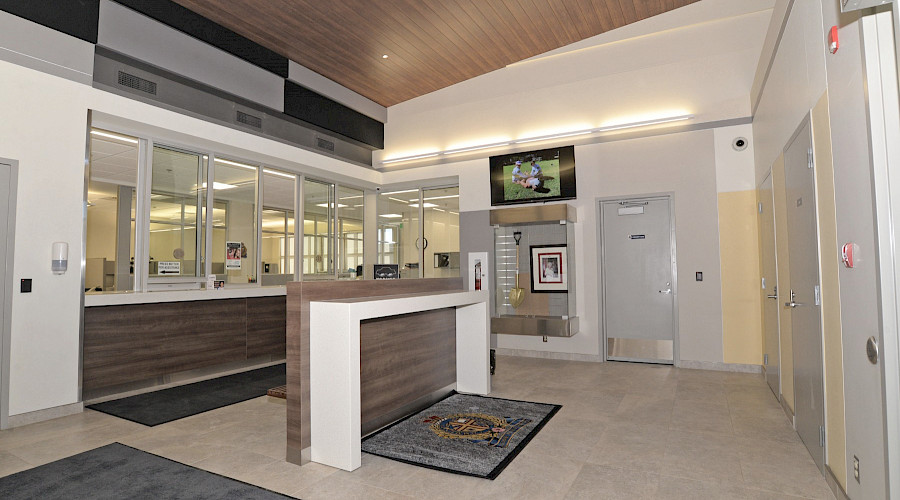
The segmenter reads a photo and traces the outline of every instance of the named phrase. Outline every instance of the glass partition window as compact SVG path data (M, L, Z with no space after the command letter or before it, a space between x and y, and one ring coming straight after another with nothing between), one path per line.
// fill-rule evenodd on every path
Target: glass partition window
M122 291L134 289L135 217L137 193L136 189L139 166L139 141L135 138L97 129L93 129L90 138L90 165L87 200L87 235L86 240L85 283L86 291Z
M338 190L338 200L337 211L338 217L336 233L338 237L340 262L339 268L339 278L350 279L356 278L358 265L361 272L363 263L363 229L364 207L364 194L361 190L340 186Z
M334 217L334 184L306 179L304 183L303 194L304 219L303 230L303 274L306 279L324 279L333 278L332 245Z
M378 256L378 264L398 264L401 278L420 278L419 267L419 247L422 243L419 238L419 211L418 207L419 189L380 193L377 200Z
M460 276L459 221L459 187L453 187L423 190L422 199L424 210L424 233L427 244L424 250L424 275L429 278L456 277Z
M263 175L263 203L261 233L261 254L262 268L260 273L262 285L279 285L294 280L294 209L296 176L265 168Z
M212 272L216 277L223 276L226 283L255 283L257 279L257 223L258 167L225 159L215 158L213 197L213 227Z
M202 253L202 235L198 233L198 208L205 204L205 162L201 155L155 145L153 153L150 199L149 248L149 274L150 278L178 276L199 277L205 274L203 268L197 263Z

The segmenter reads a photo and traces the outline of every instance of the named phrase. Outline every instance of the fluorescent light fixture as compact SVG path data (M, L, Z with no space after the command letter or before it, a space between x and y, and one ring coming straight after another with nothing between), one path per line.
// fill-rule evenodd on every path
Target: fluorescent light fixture
M388 218L401 218L404 217L400 214L380 214L379 217Z
M133 138L116 134L101 131L97 130L91 130L90 134L102 137L118 140L129 143L136 144L139 142L138 140Z
M382 164L387 164L446 155L506 146L513 144L519 144L578 136L611 131L632 128L661 124L692 119L695 115L689 114L671 116L639 121L608 125L597 128L592 128L546 135L524 138L512 141L506 141L435 152L426 154L382 160ZM410 192L415 190L394 192L395 193Z
M440 206L435 204L434 204L425 202L423 205L424 208L432 208ZM418 208L419 204L417 203L416 203L408 205L411 207Z
M405 161L409 161L419 159L427 158L437 156L442 153L438 152L434 152L436 153L432 153L414 156L396 158L388 160L383 160L381 164L386 164Z
M598 132L602 132L647 126L652 125L681 121L692 119L695 116L691 114L684 114L686 115L681 115L634 122L604 126L595 130Z
M389 197L389 199L395 201L403 203L409 203L408 201L392 197Z
M363 198L363 195L357 195L353 196L341 197L338 199L342 200L346 200L359 198Z
M434 211L445 212L446 212L445 210L438 208L434 208Z
M239 187L238 186L230 184L217 182L214 182L213 185L214 190L224 190L231 189ZM202 186L203 188L207 188L207 183L203 183Z
M448 195L444 196L428 197L422 199L424 200L431 200L442 199L457 198L460 196L457 194L455 195ZM409 200L412 201L416 201L414 200Z
M257 170L257 167L249 165L231 161L218 158L216 158L214 162L238 167L250 170Z
M289 174L269 169L264 169L264 173L287 178L292 179L294 179L296 176L292 174Z
M336 204L332 203L323 203L315 205L318 207L329 208L334 208ZM348 206L343 204L338 204L336 208L345 208Z
M381 193L383 195L394 195L398 194L414 192L418 192L418 189L408 189L410 190L396 191Z
M589 134L594 132L594 129L586 129L584 130L576 131L537 137L529 138L524 139L515 141L515 144L520 144L539 141L546 140L561 138L570 137Z

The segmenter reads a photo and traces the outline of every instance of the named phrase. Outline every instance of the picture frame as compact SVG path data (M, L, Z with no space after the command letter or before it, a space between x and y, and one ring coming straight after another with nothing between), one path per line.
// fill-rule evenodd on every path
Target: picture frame
M567 245L531 245L530 249L531 257L531 293L567 293L568 289L567 262Z

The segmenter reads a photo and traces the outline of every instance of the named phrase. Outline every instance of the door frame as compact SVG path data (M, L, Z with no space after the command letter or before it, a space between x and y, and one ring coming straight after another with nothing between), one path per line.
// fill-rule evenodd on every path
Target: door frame
M7 208L7 221L6 262L0 262L4 267L5 282L1 285L5 287L6 295L3 305L3 320L0 326L0 429L6 429L9 425L10 360L12 301L15 292L14 267L15 227L17 200L18 172L18 160L0 158L0 163L10 166L10 190Z
M672 289L673 298L672 321L673 347L673 366L680 367L680 344L679 323L677 259L674 192L660 192L656 193L612 196L595 198L596 234L598 252L597 257L598 299L598 322L601 331L600 340L600 352L603 362L608 361L608 348L606 317L606 278L602 268L605 261L605 248L602 225L603 217L603 204L611 202L667 200L669 207L669 213Z

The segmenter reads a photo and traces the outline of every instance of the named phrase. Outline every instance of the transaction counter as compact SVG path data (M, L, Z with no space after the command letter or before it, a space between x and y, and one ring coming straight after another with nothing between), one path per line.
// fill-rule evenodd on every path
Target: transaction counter
M157 292L85 294L82 367L82 399L86 401L176 383L283 362L286 351L285 321L286 317L286 287L238 287L218 290L162 291Z
M339 432L344 442L356 448L362 435L432 404L453 390L480 392L489 387L487 313L476 306L460 316L460 308L478 304L485 307L487 292L465 292L461 278L437 278L433 279L379 280L287 283L287 461L297 464L307 463L317 453L312 451L312 404L320 417L333 419L330 433ZM318 455L319 461L347 469L354 469L356 452L351 450L351 455L332 460ZM319 399L311 401L311 347L315 350L312 367L322 384L314 388ZM477 339L460 343L458 333L461 325L465 331L483 332ZM478 377L484 378L481 385L461 383L460 375ZM338 378L348 381L342 393L333 392L331 387ZM481 374L479 357L483 356L484 366ZM317 339L318 345L311 346L311 339ZM459 347L464 346L467 352L460 354ZM316 331L311 333L312 322Z

